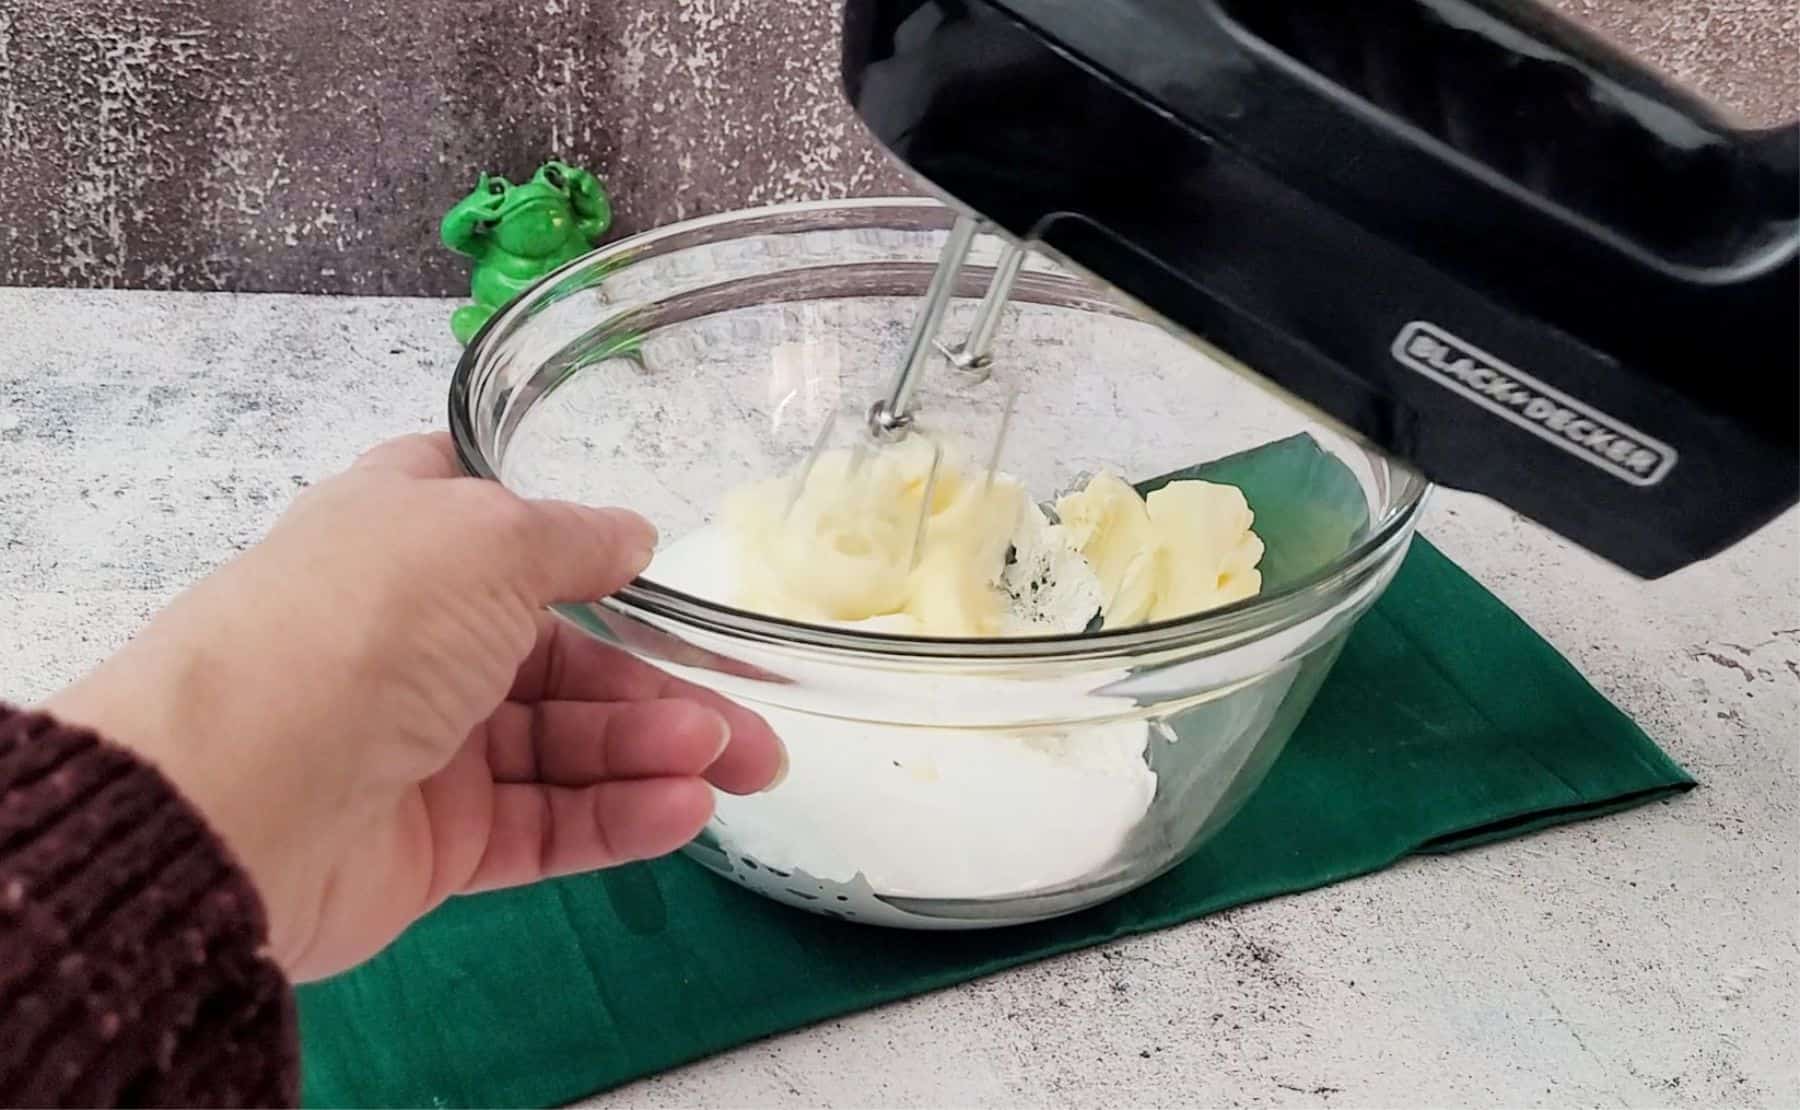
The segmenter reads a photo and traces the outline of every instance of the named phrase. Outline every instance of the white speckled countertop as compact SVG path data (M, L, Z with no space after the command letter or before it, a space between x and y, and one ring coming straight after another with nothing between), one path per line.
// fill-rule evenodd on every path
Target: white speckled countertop
M949 1106L1615 1104L1800 1106L1800 514L1792 513L1726 556L1653 585L1633 582L1490 503L1441 494L1423 531L1516 608L1703 783L1685 799L1460 854L1409 862L1386 873L1056 960L759 1044L595 1100L602 1106ZM385 435L442 426L452 348L444 301L0 290L0 696L26 701L50 692L125 638L172 592L258 536L297 489Z

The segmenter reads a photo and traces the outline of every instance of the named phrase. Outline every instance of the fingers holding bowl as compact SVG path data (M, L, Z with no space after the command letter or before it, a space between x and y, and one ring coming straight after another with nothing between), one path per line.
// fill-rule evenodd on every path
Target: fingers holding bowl
M686 699L658 699L645 701L597 702L562 700L504 704L488 723L487 758L494 781L580 787L606 781L678 776L701 777L725 751L731 738L730 726L716 711Z
M610 781L578 788L506 783L495 788L491 829L484 854L464 889L471 893L655 858L674 852L697 836L713 814L713 793L704 781L689 776Z
M750 794L772 788L780 782L787 765L786 749L763 717L717 693L675 677L622 650L593 640L548 613L540 620L537 645L519 671L509 697L518 702L549 700L593 703L678 701L689 703L722 718L729 732L728 743L705 771L706 780L727 793Z

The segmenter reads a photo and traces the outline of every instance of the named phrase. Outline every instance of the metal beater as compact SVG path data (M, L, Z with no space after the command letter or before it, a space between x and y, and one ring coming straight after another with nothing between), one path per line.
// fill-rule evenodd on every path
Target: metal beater
M896 444L915 428L914 402L926 369L935 353L975 384L988 380L992 373L992 347L1000 317L1025 260L1025 247L1007 240L965 339L950 345L939 338L952 293L977 235L991 229L973 216L961 215L954 221L929 282L901 364L885 395L873 403L865 415L865 435L853 446L849 469L853 477L867 460L871 446ZM942 445L934 443L912 545L911 559L915 568L922 554L932 498L944 456ZM831 441L836 421L835 413L822 428L798 472L786 509L790 513L803 495L812 469ZM1018 395L1017 386L1007 392L998 429L987 460L985 482L993 483Z

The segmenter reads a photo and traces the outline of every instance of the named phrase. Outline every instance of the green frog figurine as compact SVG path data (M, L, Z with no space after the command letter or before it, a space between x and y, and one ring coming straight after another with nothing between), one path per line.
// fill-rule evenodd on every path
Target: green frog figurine
M456 309L450 325L458 342L465 345L489 319L545 274L592 250L611 224L611 204L599 180L591 173L554 160L543 165L530 181L515 185L500 177L483 174L474 190L443 216L440 233L445 246L475 261L471 282L472 303Z

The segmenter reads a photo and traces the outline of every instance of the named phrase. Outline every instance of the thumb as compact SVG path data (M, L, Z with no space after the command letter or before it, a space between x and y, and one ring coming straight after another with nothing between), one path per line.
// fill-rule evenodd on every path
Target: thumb
M504 573L534 606L592 601L611 594L627 584L649 564L658 538L655 528L638 514L620 508L600 508L559 501L532 501L515 499L515 512L503 531L504 545L500 552Z

